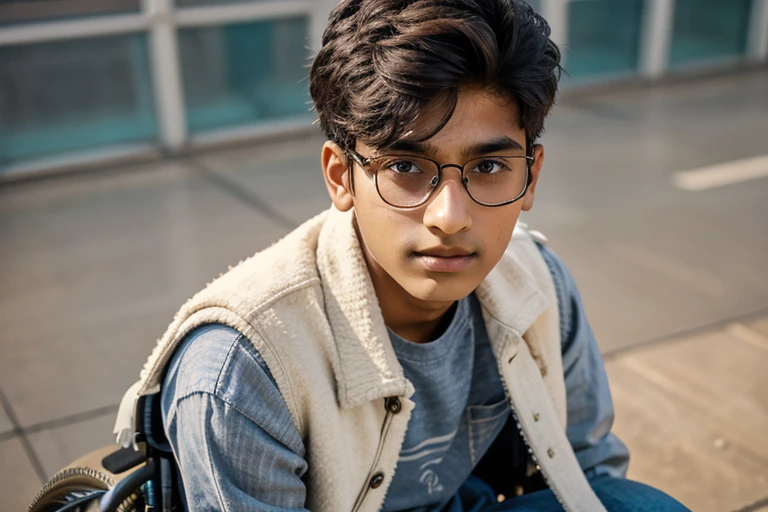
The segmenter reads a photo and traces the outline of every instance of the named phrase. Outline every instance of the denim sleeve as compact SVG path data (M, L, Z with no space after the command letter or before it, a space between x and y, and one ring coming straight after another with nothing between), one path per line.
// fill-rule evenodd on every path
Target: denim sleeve
M212 325L199 329L188 336L174 356L163 384L161 406L165 430L178 464L182 482L181 487L186 509L192 511L260 511L281 512L305 510L306 489L302 477L307 471L304 445L285 403L265 364L250 342L236 331L224 326Z
M603 359L593 333L589 325L577 287L571 275L557 255L546 246L538 246L552 274L558 299L563 362L567 399L567 436L586 475L589 479L602 475L625 477L629 461L628 449L611 430L614 419L614 410Z

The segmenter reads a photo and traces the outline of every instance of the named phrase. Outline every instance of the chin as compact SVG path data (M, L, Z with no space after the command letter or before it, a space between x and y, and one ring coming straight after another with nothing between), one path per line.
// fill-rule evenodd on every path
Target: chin
M468 279L445 280L425 279L423 278L411 281L407 286L403 286L406 291L415 298L427 302L436 302L451 303L463 299L472 293L477 287L479 283L470 282Z

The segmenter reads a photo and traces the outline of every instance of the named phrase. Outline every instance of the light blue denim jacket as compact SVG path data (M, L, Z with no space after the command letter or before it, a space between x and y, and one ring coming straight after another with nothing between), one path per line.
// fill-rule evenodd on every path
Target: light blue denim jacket
M268 368L249 340L233 329L220 325L209 325L192 332L175 354L164 381L162 393L162 414L166 432L180 467L187 510L272 511L304 510L306 490L302 477L308 470L305 455L307 450ZM581 299L574 281L560 259L548 248L539 246L552 275L558 299L563 365L565 376L568 421L567 436L586 475L589 479L602 475L624 477L630 459L626 446L610 431L613 423L614 410L601 354L586 317Z

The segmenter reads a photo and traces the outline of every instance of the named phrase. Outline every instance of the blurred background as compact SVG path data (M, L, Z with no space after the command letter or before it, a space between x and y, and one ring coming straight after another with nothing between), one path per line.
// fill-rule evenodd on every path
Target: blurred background
M317 49L333 0L3 0L0 4L0 176L11 176L76 164L186 149L265 134L306 129L312 121L306 78L310 56ZM654 80L675 73L738 67L748 63L765 62L767 56L765 0L538 0L530 2L552 25L553 39L563 47L568 74L563 87L631 80Z
M110 442L117 404L180 304L232 264L273 243L308 217L330 206L318 162L323 139L313 121L306 77L334 0L0 0L0 497L0 510L23 510L45 480L78 456ZM696 511L768 511L768 236L768 0L538 0L530 3L547 19L564 54L562 93L545 132L546 164L534 209L524 220L547 235L576 278L607 364L617 411L616 430L633 452L630 477L662 488Z

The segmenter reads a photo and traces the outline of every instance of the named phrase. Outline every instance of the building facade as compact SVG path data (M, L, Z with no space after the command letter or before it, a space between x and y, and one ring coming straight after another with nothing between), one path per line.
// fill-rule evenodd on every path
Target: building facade
M191 147L307 129L314 119L308 92L308 68L335 0L5 0L0 3L0 178L136 155L174 153ZM553 38L564 51L564 88L629 79L656 79L677 71L727 68L768 61L768 0L529 0L553 27Z

